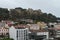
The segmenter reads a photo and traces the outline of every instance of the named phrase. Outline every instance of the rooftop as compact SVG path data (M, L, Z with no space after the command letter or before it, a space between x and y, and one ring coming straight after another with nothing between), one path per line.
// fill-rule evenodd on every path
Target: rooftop
M27 25L21 24L19 25L15 25L13 26L17 29L23 29L27 28Z

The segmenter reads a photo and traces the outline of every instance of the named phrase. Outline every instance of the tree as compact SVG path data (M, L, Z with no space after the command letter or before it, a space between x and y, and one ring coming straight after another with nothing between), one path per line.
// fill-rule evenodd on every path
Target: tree
M0 16L0 20L6 20L4 19L8 20L7 19L15 21L18 20L20 21L20 19L32 19L36 21L36 22L41 21L48 23L49 22L56 22L57 21L56 16L50 13L49 14L41 12L40 8L39 10L28 9L24 9L20 7L16 7L18 8L12 9L9 11L6 9L0 8L0 14L1 12Z
M9 13L8 9L4 8L0 8L0 20L7 20L9 17Z

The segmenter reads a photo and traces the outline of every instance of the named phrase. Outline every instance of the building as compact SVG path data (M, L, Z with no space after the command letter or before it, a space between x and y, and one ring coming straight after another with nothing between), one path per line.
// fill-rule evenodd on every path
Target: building
M57 24L58 23L48 23L48 27L51 28L55 27Z
M47 28L47 29L49 32L49 38L51 39L55 37L56 33L56 31L54 27L49 28L51 27Z
M49 32L43 28L41 30L40 27L38 24L27 24L29 28L30 33L29 34L29 39L32 40L38 40L49 39Z
M0 23L0 27L3 27L8 28L14 24L14 22L12 21L6 20L2 20Z
M44 39L49 39L49 32L45 31L46 32L41 31L43 32L37 32L37 36L40 36L38 35L43 36L46 38Z
M58 24L55 24L55 28L60 27L60 23L56 23Z
M0 27L5 27L6 22L5 24L5 22L0 22Z
M56 32L56 36L54 37L60 37L60 26L56 26L58 27L55 27Z
M20 26L13 26L9 28L9 32L10 38L13 38L15 40L28 40L28 32L29 32L28 28L26 28L22 26L18 27Z
M60 37L60 29L58 30L56 30L56 37Z
M42 22L37 22L37 26L38 24L41 29L42 29L46 27L48 25L46 23Z
M8 36L9 32L9 29L7 28L8 26L5 22L1 21L3 22L0 22L0 37L3 36Z
M29 33L30 35L29 36L30 40L43 40L44 39L48 40L49 38L49 32L44 30L30 30L31 33Z
M39 30L40 29L39 25L35 24L27 24L29 28L29 30Z
M0 36L8 36L9 32L9 30L8 29L4 27L0 27Z
M56 35L55 33L54 39L56 40L60 40L60 26L58 25L59 26L55 27Z

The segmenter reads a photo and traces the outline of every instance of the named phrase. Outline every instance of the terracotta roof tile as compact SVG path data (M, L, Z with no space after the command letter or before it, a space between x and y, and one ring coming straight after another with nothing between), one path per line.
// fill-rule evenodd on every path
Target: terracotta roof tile
M27 25L21 24L19 25L18 25L13 26L17 29L23 29L29 27Z

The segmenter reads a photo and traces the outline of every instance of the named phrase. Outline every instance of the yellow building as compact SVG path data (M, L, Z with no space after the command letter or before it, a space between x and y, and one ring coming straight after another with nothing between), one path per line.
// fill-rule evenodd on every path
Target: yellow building
M43 22L37 22L37 26L38 24L40 28L45 28L47 24Z

